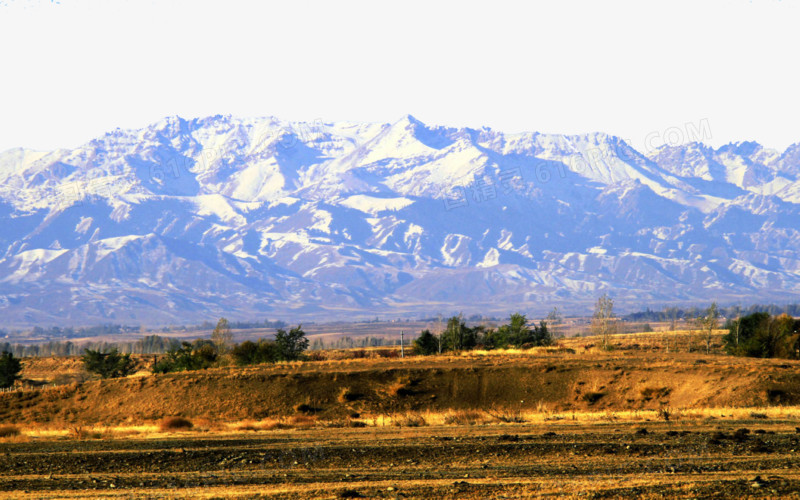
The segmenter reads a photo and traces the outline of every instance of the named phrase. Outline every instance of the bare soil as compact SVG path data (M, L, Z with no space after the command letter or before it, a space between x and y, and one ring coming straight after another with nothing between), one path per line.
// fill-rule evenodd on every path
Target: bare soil
M720 424L652 422L646 424L594 423L555 423L547 426L519 424L505 425L402 428L388 427L269 431L232 435L178 434L170 438L109 440L41 440L0 443L0 496L11 498L135 497L200 498L532 498L547 496L602 498L634 497L661 498L800 497L800 438L790 422L732 421Z
M690 353L669 354L638 351L617 351L610 353L564 351L525 354L416 357L401 359L358 359L222 368L162 375L143 374L122 379L94 380L22 392L0 394L0 423L58 425L103 425L150 422L169 416L201 418L224 422L294 415L298 405L305 405L321 418L341 418L352 412L375 414L390 412L460 409L485 409L498 406L529 410L544 406L553 411L616 411L660 408L745 407L800 404L800 361L747 359Z

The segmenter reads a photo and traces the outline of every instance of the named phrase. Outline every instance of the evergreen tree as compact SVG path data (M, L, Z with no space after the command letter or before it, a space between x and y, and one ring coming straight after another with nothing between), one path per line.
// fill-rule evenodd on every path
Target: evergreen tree
M123 355L115 348L108 352L104 352L87 349L82 357L84 367L87 371L99 374L103 378L113 378L126 376L134 372L135 368L135 364L128 353Z
M15 358L11 353L4 350L0 356L0 388L5 388L12 387L15 381L20 378L19 374L21 370L21 364L19 360Z
M422 331L420 335L413 343L413 350L416 354L423 355L430 355L438 353L438 339L427 329Z

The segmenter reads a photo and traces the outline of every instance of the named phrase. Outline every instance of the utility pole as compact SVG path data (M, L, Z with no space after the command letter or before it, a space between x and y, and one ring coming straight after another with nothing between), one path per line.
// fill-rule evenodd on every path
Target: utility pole
M404 332L405 331L401 330L401 358L404 358Z

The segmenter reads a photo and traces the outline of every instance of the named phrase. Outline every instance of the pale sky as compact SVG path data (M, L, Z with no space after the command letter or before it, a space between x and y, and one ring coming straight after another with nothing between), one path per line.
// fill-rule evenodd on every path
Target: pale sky
M550 2L316 1L255 2L153 1L0 1L0 151L19 146L40 149L77 146L114 128L139 128L173 114L188 118L227 113L244 117L273 115L285 120L393 122L408 112L430 125L489 127L507 132L534 131L557 133L605 132L623 137L640 151L669 135L672 141L691 140L692 130L703 129L706 142L718 146L732 141L755 140L778 150L800 140L800 72L797 61L800 44L800 1L554 1Z

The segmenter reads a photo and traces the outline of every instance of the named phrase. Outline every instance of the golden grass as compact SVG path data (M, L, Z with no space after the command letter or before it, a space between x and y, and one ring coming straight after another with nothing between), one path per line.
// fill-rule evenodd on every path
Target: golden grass
M494 408L487 410L457 410L406 412L390 415L366 416L362 419L372 426L403 425L411 419L417 419L429 426L490 425L545 424L551 425L558 422L585 424L615 422L627 422L632 423L654 421L663 421L661 409L615 411L611 410L593 411L545 411ZM800 418L800 406L757 407L673 408L666 408L670 414L670 422L715 419L728 420L792 421Z
M490 426L541 425L545 427L576 424L585 425L606 425L610 422L625 423L664 422L662 410L666 409L670 414L669 423L717 420L721 423L727 421L751 421L765 424L780 423L792 426L800 417L800 406L741 407L687 408L666 408L648 410L550 411L542 404L541 409L523 410L515 408L494 408L486 410L471 409L436 411L408 411L385 415L363 415L358 420L346 419L324 420L314 416L298 415L282 418L268 418L260 420L246 420L221 424L210 424L199 419L195 429L201 428L212 435L233 435L256 432L288 432L335 427L373 426L378 427L398 426L405 427L440 426L444 427L463 426ZM140 439L163 438L174 433L173 429L162 430L161 425L134 425L69 427L15 426L20 434L2 437L3 441L11 441L35 439Z

